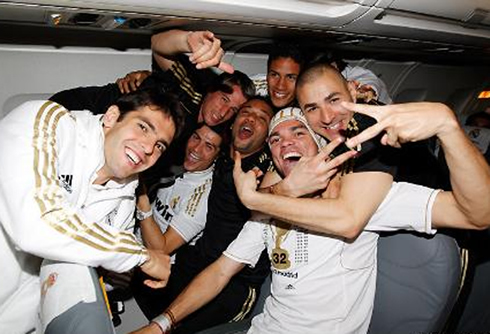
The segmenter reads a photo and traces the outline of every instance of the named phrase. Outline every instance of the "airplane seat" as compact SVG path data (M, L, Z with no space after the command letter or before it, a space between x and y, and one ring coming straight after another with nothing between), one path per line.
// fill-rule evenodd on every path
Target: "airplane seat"
M8 98L4 103L1 110L0 119L14 109L23 103L28 101L35 100L47 100L51 95L52 97L52 93L34 93L28 94L30 93L26 94L20 94L14 95Z
M195 334L245 334L248 330L251 325L251 321L254 317L262 312L265 302L265 301L270 294L271 284L271 275L269 274L266 278L261 287L259 297L252 311L249 316L245 319L240 321L227 323L215 326L199 332Z
M396 94L395 98L393 99L394 103L398 103L413 102L424 101L427 95L427 90L425 89L419 89L409 88L411 89L406 89Z
M404 232L381 234L378 245L378 272L373 314L369 330L371 334L388 333L401 334L408 333L433 333L442 332L458 295L461 272L461 259L457 243L452 237L439 233L432 237L419 236L413 233Z
M452 328L454 333L487 333L490 328L490 308L488 308L488 303L490 299L490 286L488 283L490 280L490 252L488 245L490 242L490 230L484 230L482 231L471 231L470 239L467 246L469 251L470 261L472 265L470 273L470 278L463 288L464 302L456 304L454 312L459 312L459 317L454 319Z
M406 232L382 233L378 243L378 271L376 291L372 321L369 330L370 334L391 333L395 334L428 333L439 332L443 329L458 295L461 271L461 259L457 243L452 237L439 233L432 237L426 237ZM264 301L270 293L270 276L262 285L261 294L250 318L236 323L229 323L212 327L197 334L232 334L245 333L250 326L251 318L262 311Z

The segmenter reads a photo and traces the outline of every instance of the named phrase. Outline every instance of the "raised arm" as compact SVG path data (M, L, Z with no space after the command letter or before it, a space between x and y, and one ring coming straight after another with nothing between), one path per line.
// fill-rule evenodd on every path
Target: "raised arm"
M294 198L258 192L254 188L255 176L253 172L244 173L241 169L241 158L236 154L234 173L235 184L241 200L249 209L259 211L308 229L324 233L350 238L355 238L362 230L390 189L392 182L391 175L381 172L372 172L354 173L343 176L340 192L338 198Z
M377 119L378 123L347 142L351 147L375 136L382 131L386 132L382 139L382 143L393 146L400 146L401 143L426 139L434 135L440 140L449 169L452 192L445 192L438 195L433 210L433 222L436 227L483 228L490 226L490 172L490 168L485 159L476 147L469 140L460 126L452 110L441 103L423 103L412 103L379 107L363 105L348 104L344 106L358 112L364 113Z
M215 66L226 72L232 73L234 69L231 65L221 61L224 55L224 51L221 47L221 40L214 36L213 32L207 31L199 31L193 32L178 30L170 30L152 36L151 42L153 54L156 61L162 70L167 71L173 64L172 56L183 53L191 53L189 58L192 63L195 64L197 69L201 69Z

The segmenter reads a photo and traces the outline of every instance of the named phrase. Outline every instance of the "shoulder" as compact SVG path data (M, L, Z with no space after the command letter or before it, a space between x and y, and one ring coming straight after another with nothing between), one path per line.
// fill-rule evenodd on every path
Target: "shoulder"
M70 113L62 106L54 102L46 100L38 100L34 101L29 101L20 105L6 115L2 122L5 127L10 125L16 127L24 125L36 131L43 131L41 132L51 131L57 127L61 119L69 119L69 121L74 122L74 121Z

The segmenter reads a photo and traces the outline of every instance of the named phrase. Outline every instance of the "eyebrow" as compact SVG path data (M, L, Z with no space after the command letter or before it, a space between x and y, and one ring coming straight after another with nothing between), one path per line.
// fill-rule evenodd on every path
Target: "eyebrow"
M208 144L215 148L219 147L217 146L219 145L214 144L213 142L206 140L205 139L206 144Z
M154 133L156 133L156 129L154 125L146 116L142 115L140 115L139 118L147 124ZM164 145L166 149L168 148L170 144L166 139L162 138L158 139L156 139Z
M340 92L332 92L323 99L325 102L325 100L329 100L340 94ZM303 109L306 109L310 107L316 106L318 104L315 102L311 103L308 103L303 106Z
M302 129L307 130L306 126L302 123L300 121L300 124L289 127L290 131L293 132L298 131L296 130ZM280 136L278 132L279 131L274 131L270 134L269 139L272 137L277 136L281 137Z

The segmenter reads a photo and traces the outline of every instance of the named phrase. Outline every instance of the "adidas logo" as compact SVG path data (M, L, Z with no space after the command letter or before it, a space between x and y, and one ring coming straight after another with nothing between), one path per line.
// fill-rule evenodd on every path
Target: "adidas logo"
M72 187L73 175L69 175L63 174L61 175L59 175L59 180L60 180L63 187L67 192L71 193L72 191Z
M285 288L287 290L295 290L295 288L292 284L288 284Z

